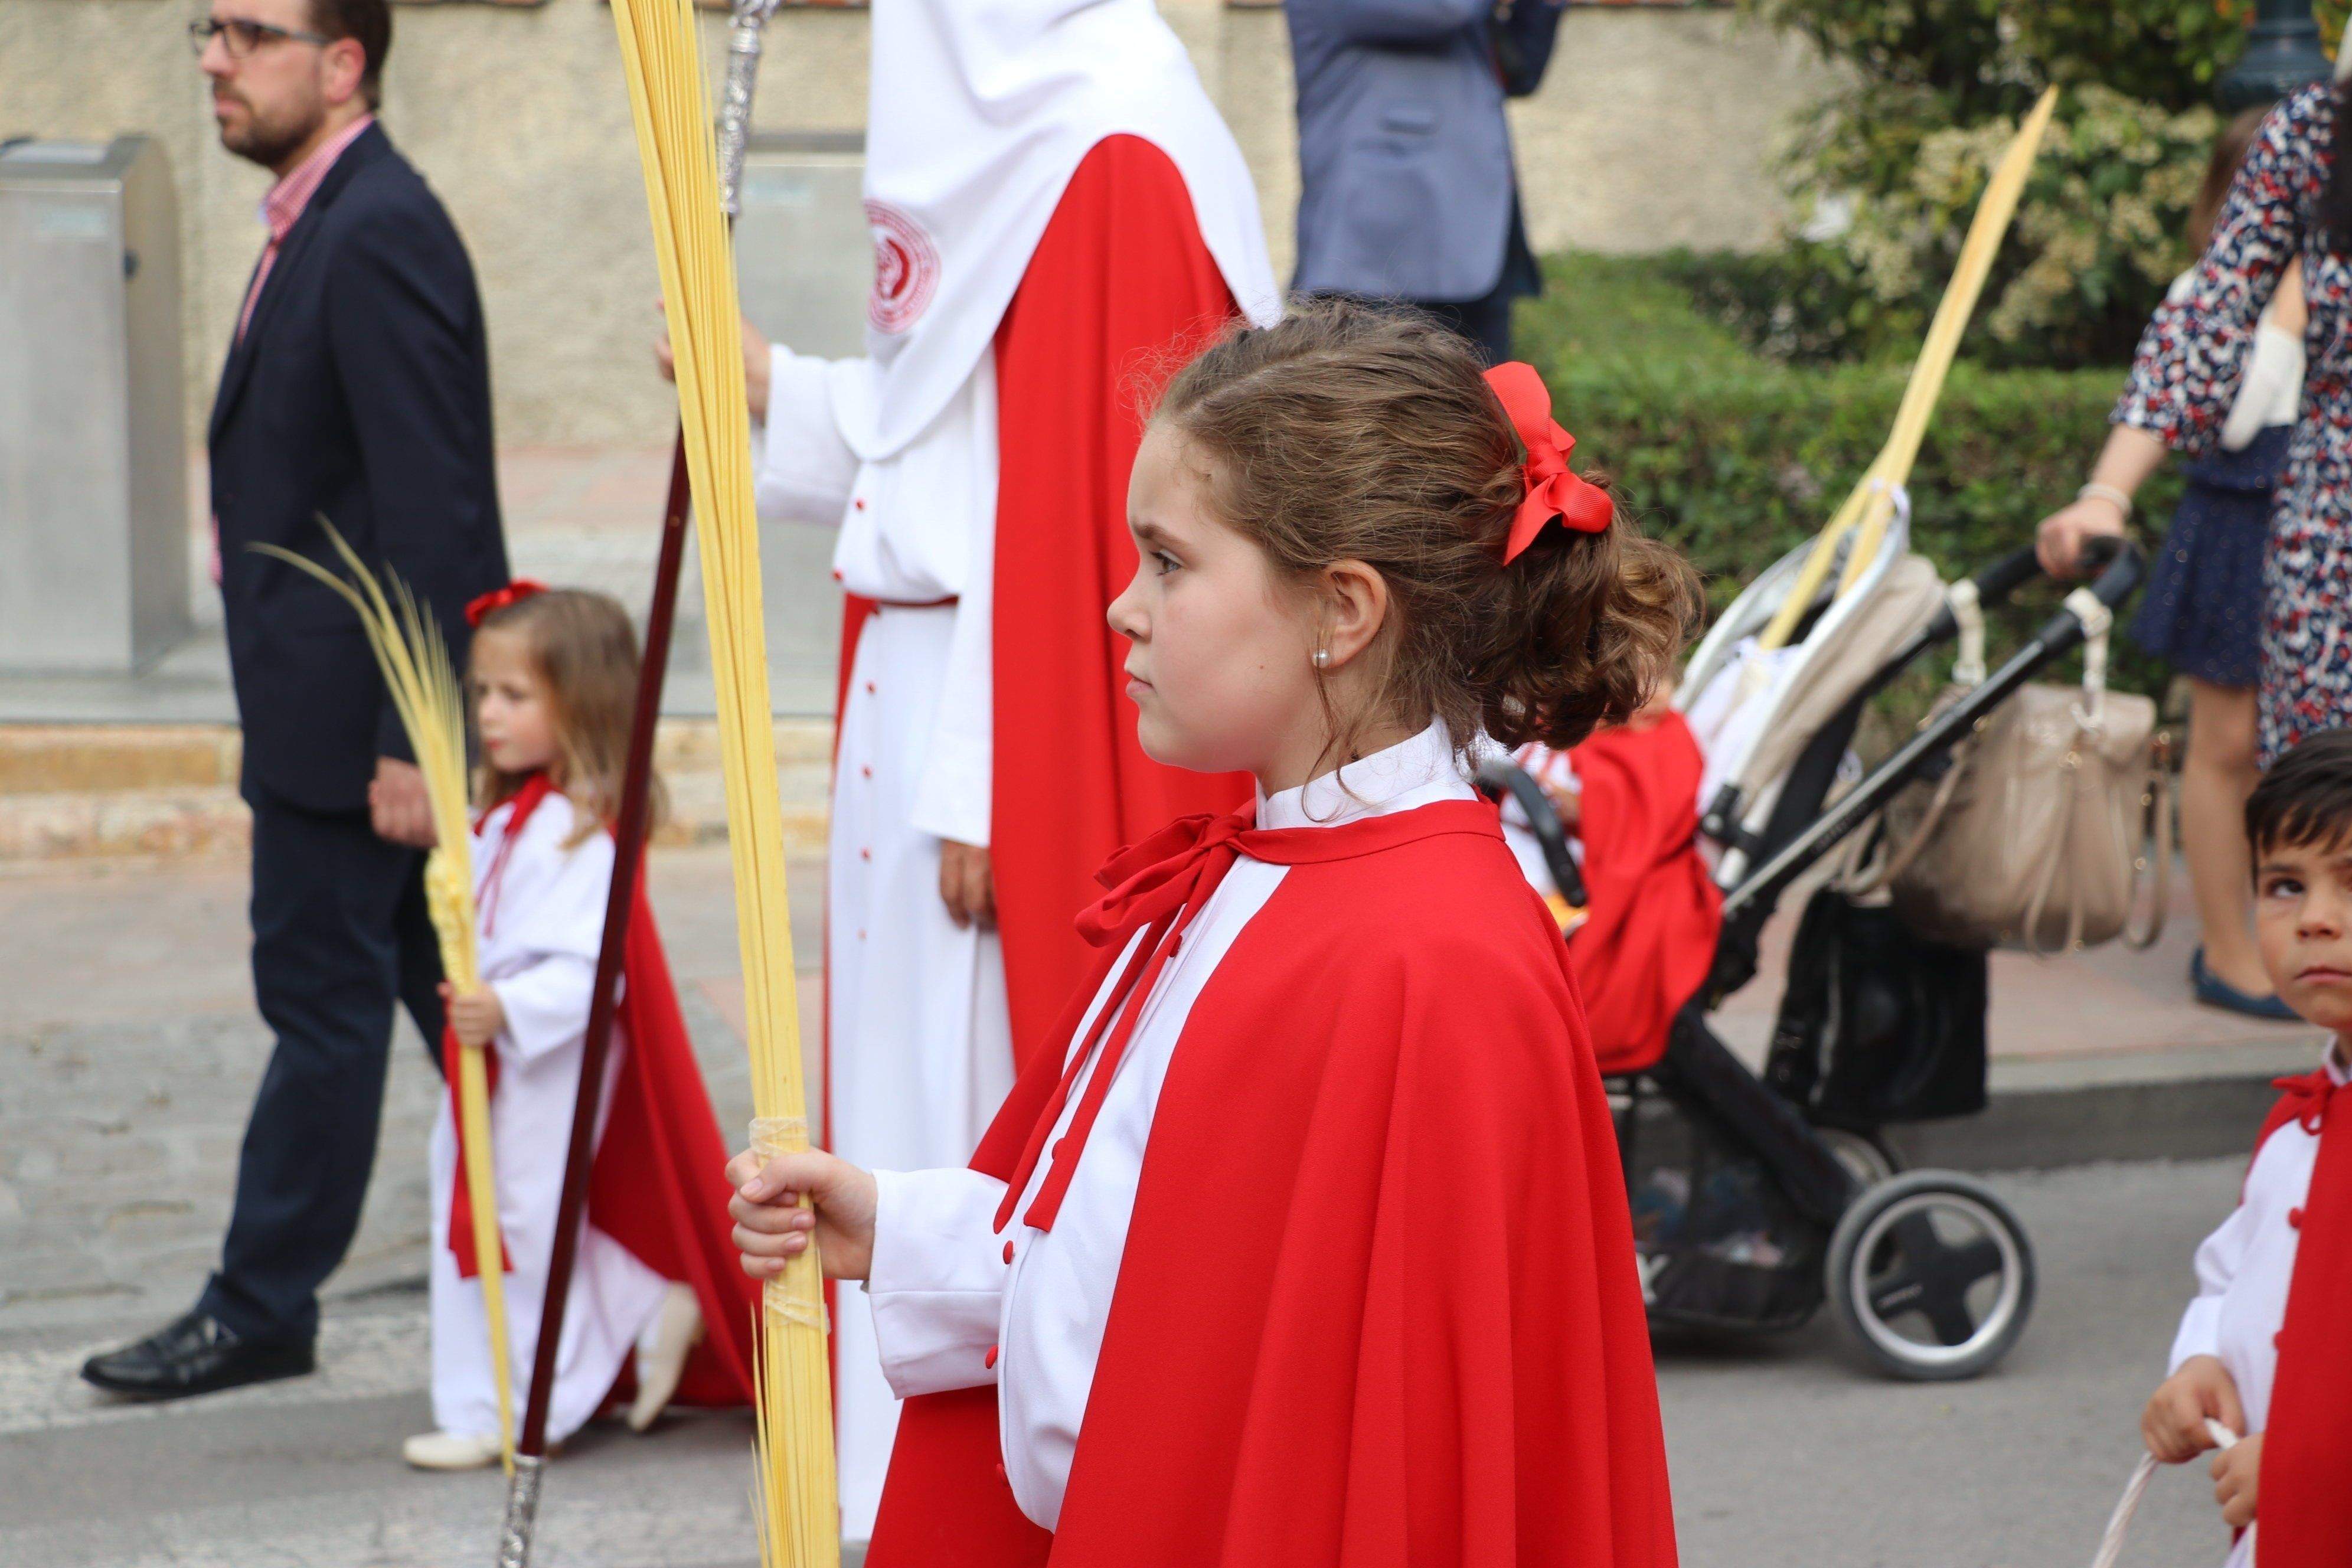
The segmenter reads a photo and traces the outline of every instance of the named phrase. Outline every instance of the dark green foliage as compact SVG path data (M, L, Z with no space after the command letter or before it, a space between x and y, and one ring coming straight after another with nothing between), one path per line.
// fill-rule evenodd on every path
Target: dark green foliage
M1730 331L1699 313L1679 278L1692 264L1688 257L1620 258L1571 255L1549 261L1547 293L1519 308L1519 351L1543 372L1554 394L1556 416L1578 437L1577 467L1605 475L1645 530L1683 548L1706 577L1711 605L1720 609L1753 574L1821 528L1885 443L1909 371L1905 362L1822 365L1785 364L1754 355ZM2040 518L2074 496L2103 439L2123 375L2119 367L2074 371L1990 369L1965 363L1954 366L1911 480L1915 545L1950 579L2030 541ZM2168 471L2144 491L2142 519L2158 535L2179 489ZM2003 622L2011 636L2047 616L2055 595L2042 591ZM2132 656L2125 678L2144 690L2160 686L2159 672Z

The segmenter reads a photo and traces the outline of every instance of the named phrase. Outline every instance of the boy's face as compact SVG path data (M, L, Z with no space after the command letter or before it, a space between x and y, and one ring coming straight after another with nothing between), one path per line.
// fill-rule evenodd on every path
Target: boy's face
M2329 842L2273 846L2261 852L2256 870L2256 938L2268 973L2280 996L2302 1017L2341 1037L2352 1036L2352 833Z

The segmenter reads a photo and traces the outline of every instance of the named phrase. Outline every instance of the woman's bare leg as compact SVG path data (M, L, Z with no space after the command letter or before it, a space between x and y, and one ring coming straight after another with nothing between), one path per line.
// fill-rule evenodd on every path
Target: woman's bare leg
M2260 777L2256 761L2256 701L2252 689L2222 687L2189 677L2189 724L2181 779L2181 840L2210 970L2221 980L2248 995L2265 996L2273 994L2252 938L2252 868L2243 825L2243 805Z

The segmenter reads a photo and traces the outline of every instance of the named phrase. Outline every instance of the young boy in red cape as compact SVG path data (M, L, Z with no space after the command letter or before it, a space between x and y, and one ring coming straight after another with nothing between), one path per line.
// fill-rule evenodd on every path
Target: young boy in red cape
M745 1269L765 1279L816 1238L828 1274L862 1280L885 1372L906 1403L868 1568L1248 1568L1275 1563L1454 1568L1671 1568L1675 1554L1662 1434L1617 1145L1564 947L1467 776L1465 736L1567 745L1640 708L1667 669L1696 599L1686 565L1619 524L1607 495L1573 475L1541 381L1523 363L1483 373L1470 346L1427 321L1333 300L1228 336L1175 377L1144 434L1129 496L1139 571L1112 605L1143 749L1169 765L1255 776L1254 809L1181 818L1110 859L1078 931L1099 958L966 1168L871 1173L820 1152L730 1165Z
M2352 1562L2352 1515L2343 1477L2352 1447L2352 730L2311 735L2278 760L2247 801L2246 822L2255 863L2257 944L2276 993L2301 1016L2333 1037L2321 1068L2278 1083L2284 1096L2263 1129L2237 1210L2198 1249L2199 1294L2184 1314L2172 1353L2173 1374L2153 1394L2142 1417L2145 1440L2157 1458L2179 1464L2216 1445L2205 1424L2214 1419L2242 1439L2217 1454L2210 1466L2223 1521L2237 1531L2228 1568L2340 1568Z

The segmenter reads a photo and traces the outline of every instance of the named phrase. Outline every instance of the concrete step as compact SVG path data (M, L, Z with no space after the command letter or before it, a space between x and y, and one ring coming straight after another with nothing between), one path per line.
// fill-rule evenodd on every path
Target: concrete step
M0 868L24 868L72 861L130 858L167 860L242 856L249 844L249 813L237 793L241 738L232 725L0 725ZM718 728L709 719L665 718L656 733L656 763L667 791L669 808L656 842L671 845L724 841L726 826ZM788 853L822 851L825 838L832 727L823 721L793 719L775 723L779 782Z

